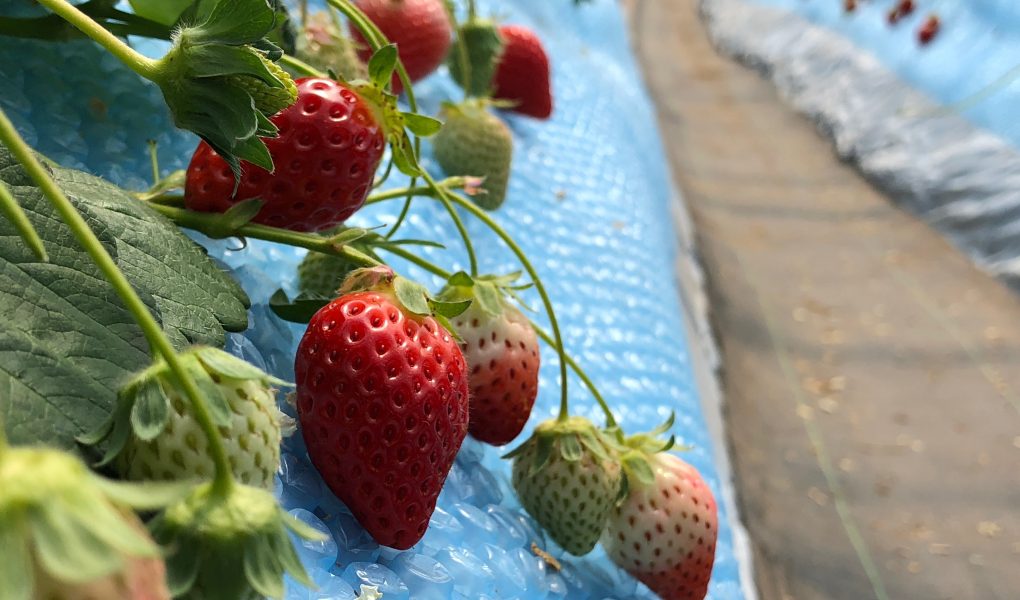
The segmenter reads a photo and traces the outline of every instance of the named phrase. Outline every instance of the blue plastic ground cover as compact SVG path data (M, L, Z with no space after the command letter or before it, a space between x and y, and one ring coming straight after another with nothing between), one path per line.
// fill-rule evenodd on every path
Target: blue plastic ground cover
M675 410L677 442L694 448L683 457L699 468L720 500L720 486L694 379L673 269L676 242L669 211L673 193L652 109L629 48L623 17L615 1L601 0L577 9L570 0L523 0L482 7L540 31L553 60L556 111L548 123L505 114L517 143L508 201L496 216L534 261L558 310L567 346L616 408L621 424L630 432L653 428ZM564 556L522 511L509 485L509 463L498 458L502 452L467 439L446 484L423 542L403 553L377 546L324 486L308 462L298 434L286 442L277 492L287 509L331 535L327 542L301 545L301 556L321 587L315 593L290 585L287 598L352 598L360 582L378 583L387 598L551 598L640 598L652 595L597 550L581 560ZM145 140L157 139L163 171L185 167L197 140L173 128L159 93L88 42L53 44L0 38L0 102L32 145L59 162L96 173L127 187L147 188L149 167ZM293 291L295 268L304 251L260 242L202 240L213 254L232 269L253 299L248 332L231 335L226 348L283 378L293 379L292 357L302 329L274 318L265 303L279 284ZM431 259L452 269L467 263L449 221L435 204L424 198L416 203L403 235L444 241L450 248L429 250ZM720 505L720 532L710 598L741 598L728 514ZM510 253L480 223L467 219L485 272L510 272L518 268ZM556 412L558 364L553 352L544 351L539 398L527 431ZM430 111L458 92L443 71L419 86L423 103ZM577 379L570 378L572 411L599 420L600 413ZM356 225L392 223L400 206L381 205L356 215ZM557 574L529 550L532 540L563 561L564 569ZM396 268L436 288L438 280L398 261ZM16 0L1 11L33 10L28 0ZM526 301L539 305L533 293Z
M814 22L842 33L873 54L905 80L943 104L950 105L967 99L991 85L996 87L995 93L962 107L961 114L1008 140L1015 146L1020 147L1020 121L1016 117L1016 108L1020 103L1020 4L1014 0L940 0L936 2L917 1L914 13L893 26L888 25L886 14L899 0L861 1L853 13L846 13L841 2L834 0L752 0L759 4L783 7L797 13ZM933 43L922 48L917 42L916 31L930 13L937 13L942 22L941 31Z

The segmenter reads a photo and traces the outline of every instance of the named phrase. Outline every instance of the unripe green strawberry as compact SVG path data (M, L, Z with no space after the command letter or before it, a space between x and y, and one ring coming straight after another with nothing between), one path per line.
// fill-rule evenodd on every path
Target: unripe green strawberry
M324 70L331 70L344 80L368 79L367 65L358 57L357 50L352 39L348 37L331 12L318 11L309 15L303 31L298 37L297 46L298 57L311 65Z
M338 296L337 291L349 273L363 266L340 256L330 255L318 252L309 252L298 266L298 284L299 292L307 296L326 298L332 298Z
M620 490L620 465L611 455L609 445L591 422L581 417L571 417L565 421L550 420L539 425L531 438L508 456L513 457L512 483L523 506L547 531L554 540L569 553L579 556L586 554L596 545Z
M116 411L97 433L83 440L92 444L108 437L111 441L103 463L115 458L118 470L127 478L137 480L161 480L210 479L216 470L209 452L207 439L194 414L190 399L177 385L166 364L160 361L134 378L121 392ZM244 483L263 488L270 488L280 460L280 447L284 417L277 407L272 384L283 384L249 364L220 350L200 346L181 354L180 359L195 380L221 433L234 476Z
M511 133L506 125L498 118L487 110L482 102L471 101L456 105L449 104L444 107L445 124L433 139L433 149L436 160L448 175L468 175L485 177L480 189L483 193L471 197L479 206L487 210L494 210L501 206L506 196L513 151L513 143Z
M457 37L447 59L448 66L452 77L470 95L478 97L490 96L491 89L498 58L503 48L503 42L495 24L488 20L474 19L464 23L458 28ZM470 82L465 82L463 72L464 61L467 61L470 74Z
M77 458L51 448L7 447L0 431L0 596L6 600L54 599L67 600L163 600L169 598L160 552L128 505L150 510L176 500L186 488L179 485L139 485L108 481L94 474Z
M231 82L249 93L254 101L256 109L267 115L273 115L294 103L297 98L298 91L296 85L288 73L260 52L253 50L269 72L283 83L284 87L272 87L259 78L246 75L234 75L227 77Z
M170 551L167 561L170 587L174 597L192 600L256 600L266 597L283 598L283 577L285 573L307 586L312 585L288 537L288 529L304 539L321 539L322 535L281 510L271 493L254 487L237 484L221 489L211 482L195 487L188 496L169 507L151 523L154 538Z

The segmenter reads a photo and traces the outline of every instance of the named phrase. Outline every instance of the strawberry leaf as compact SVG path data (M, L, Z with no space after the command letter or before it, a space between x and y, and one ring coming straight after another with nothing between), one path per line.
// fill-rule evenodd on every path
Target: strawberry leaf
M442 122L430 116L408 112L402 113L405 125L412 133L420 137L429 137L439 132L442 126Z
M145 18L169 26L175 24L183 12L192 4L193 0L129 0L134 13Z
M368 65L369 77L371 81L380 87L384 87L390 82L393 72L396 67L398 57L397 46L393 43L381 47L371 55Z
M99 458L98 451L80 448L74 438L96 429L114 409L121 384L152 363L148 345L136 323L98 269L8 151L0 147L0 175L39 234L50 257L50 263L40 263L16 235L9 221L0 218L0 349L0 417L13 443L48 445ZM223 346L225 331L241 331L247 326L247 298L237 283L223 273L206 255L204 250L182 234L174 225L139 202L128 192L91 175L49 164L50 173L94 231L179 350L194 344Z

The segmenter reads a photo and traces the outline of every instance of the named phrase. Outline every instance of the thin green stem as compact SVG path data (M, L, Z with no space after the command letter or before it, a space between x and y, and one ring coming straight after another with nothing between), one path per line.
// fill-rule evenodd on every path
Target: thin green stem
M284 66L289 67L300 74L312 77L326 77L327 75L313 66L289 54L285 54L281 56L279 63Z
M404 201L400 212L397 219L384 236L385 239L392 239L393 237L399 230L406 218L412 203L413 197L408 196Z
M146 79L153 79L157 70L157 61L148 58L135 51L125 43L86 14L65 0L36 0L41 4L73 25L83 33L98 43L135 72Z
M341 256L367 266L378 266L382 263L357 250L335 242L328 236L299 232L263 225L250 223L229 232L230 236L247 237L299 247L323 253ZM182 208L150 203L149 207L170 219L180 226L195 230L213 237L223 237L224 233L219 214L190 211Z
M226 494L234 484L233 477L222 439L199 390L160 326L118 266L79 212L52 179L10 122L5 113L0 108L0 140L12 153L53 206L79 243L100 270L138 324L154 353L158 353L168 365L172 374L191 402L197 420L208 439L209 451L217 468L213 484L214 493Z
M475 0L467 0L468 20L472 21L476 20L477 16L476 5Z
M607 427L615 427L617 423L613 414L607 403L594 383L579 364L568 354L564 352L563 356L569 366L578 376L588 389L604 413ZM539 338L555 350L556 346L555 342L551 335L538 325L532 321L531 323Z
M24 242L41 262L49 262L48 256L40 236L31 223L23 209L17 202L4 182L0 181L0 213L10 221Z
M376 189L385 183L388 179L392 171L394 165L394 161L391 154L390 160L387 163L386 167L383 173L380 177L376 178L373 184L372 189Z
M450 193L436 182L428 172L423 169L422 176L425 180L435 192L435 198L439 200L444 206L454 224L457 229L462 240L469 260L469 268L471 276L476 276L478 272L477 260L472 241L460 217L451 202L451 198L457 196Z
M552 303L539 276L523 251L510 235L483 210L473 203L457 194L445 194L455 203L459 205L481 221L502 239L515 255L528 274L541 298L553 331L554 345L560 358L561 393L560 408L558 420L562 422L566 421L569 416L568 403L568 387L566 354L560 330Z

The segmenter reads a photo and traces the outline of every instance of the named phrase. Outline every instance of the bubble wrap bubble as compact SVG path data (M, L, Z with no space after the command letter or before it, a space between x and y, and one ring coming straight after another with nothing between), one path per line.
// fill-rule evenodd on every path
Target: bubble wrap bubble
M720 488L693 375L673 270L675 236L669 211L673 193L650 103L629 50L623 18L616 2L601 0L577 9L570 0L521 0L481 4L481 10L537 29L552 58L556 112L547 123L503 113L515 136L515 152L508 201L495 216L532 259L556 307L568 350L583 364L630 432L651 429L675 410L677 443L693 447L683 457L697 467L719 498ZM647 598L650 592L612 564L600 548L581 559L564 556L522 511L509 484L509 462L498 459L507 448L493 449L468 439L448 480L426 537L406 554L376 546L309 468L299 434L285 443L285 467L276 486L285 506L322 521L338 546L338 562L328 570L314 556L306 565L324 589L344 589L367 564L383 564L387 569L370 571L396 588L431 598ZM66 165L96 173L127 187L144 188L150 179L146 140L157 139L163 173L185 167L197 140L174 129L157 88L138 79L90 42L46 43L0 38L0 103L35 148ZM252 298L251 330L229 336L228 349L285 378L294 376L290 361L303 328L277 320L264 305L278 285L293 291L296 266L304 251L251 240L242 250L236 240L214 241L195 235L240 280ZM428 258L453 270L467 267L466 256L444 211L430 199L417 200L400 236L442 241L448 249L427 249ZM720 505L720 532L710 598L741 598L728 516ZM510 253L482 224L462 212L475 243L482 272L507 272L520 269ZM522 440L537 423L556 414L558 402L558 363L554 353L544 348L539 399ZM417 86L424 109L435 113L441 100L460 97L444 70ZM572 411L601 422L601 414L577 378L570 376ZM393 222L400 207L397 201L360 212L351 223L370 226ZM534 540L565 564L558 573L529 551ZM440 281L396 260L393 266L436 289ZM321 595L288 584L288 598L317 598ZM149 56L162 52L160 43L132 40ZM28 1L15 0L12 12L31 11ZM530 290L524 297L532 307L541 307L536 294ZM438 172L426 146L425 159L430 170ZM539 311L533 317L548 329L547 318ZM407 183L395 176L386 186Z

